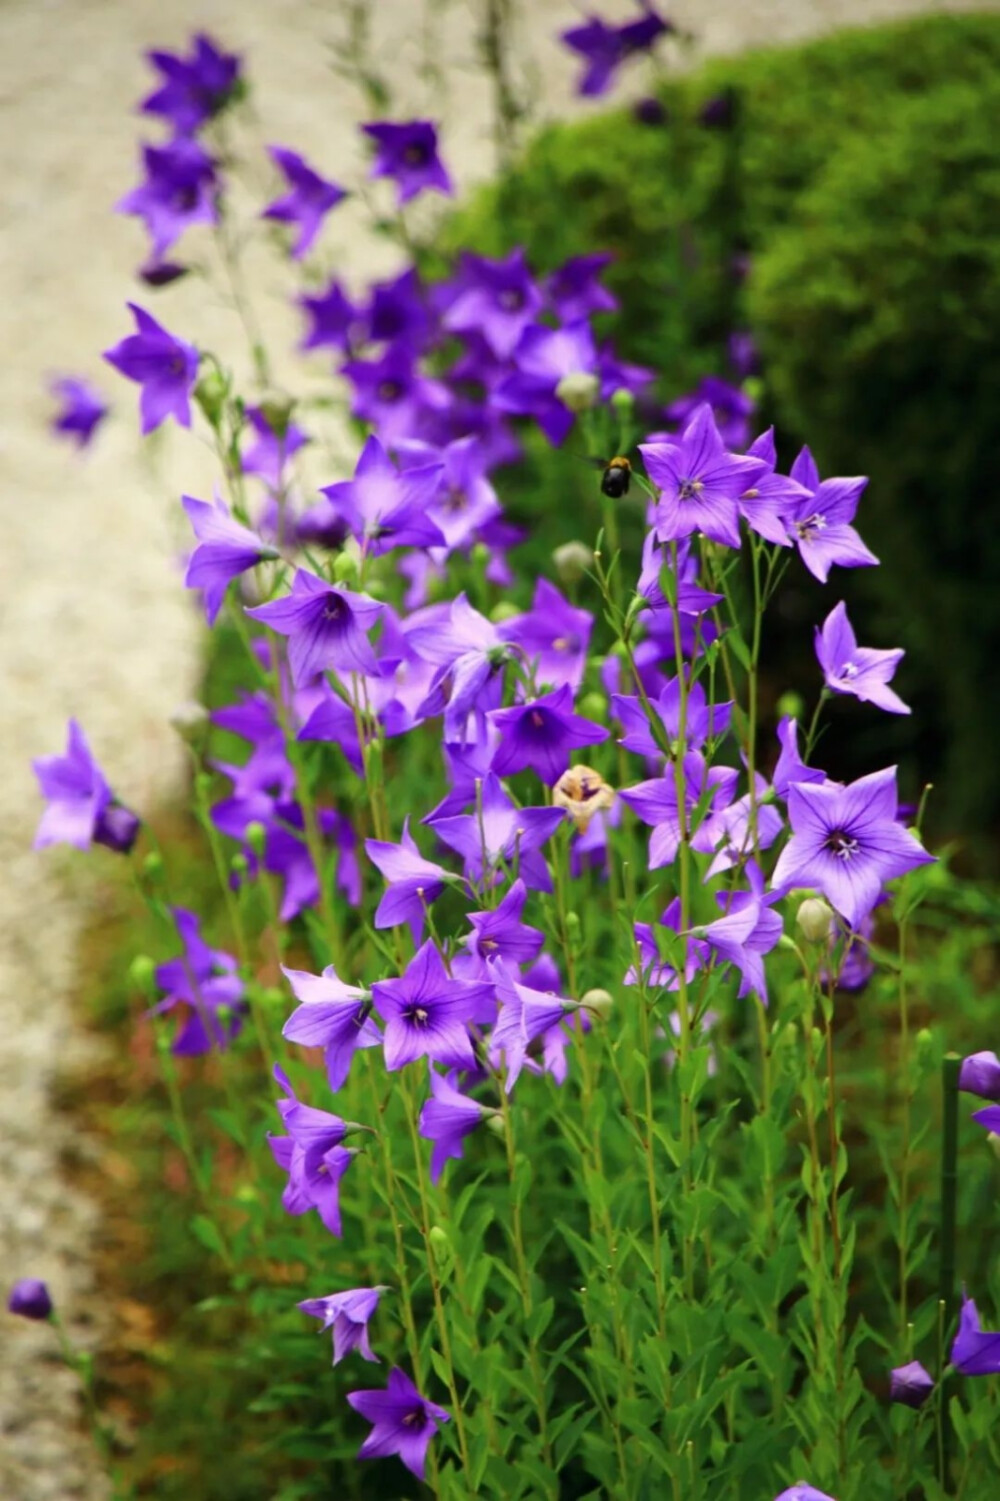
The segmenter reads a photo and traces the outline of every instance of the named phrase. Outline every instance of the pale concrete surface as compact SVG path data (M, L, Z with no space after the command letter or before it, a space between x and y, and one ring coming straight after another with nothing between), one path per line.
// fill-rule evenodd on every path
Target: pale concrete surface
M131 330L123 301L136 296L173 330L203 346L239 351L242 337L233 316L201 286L184 283L158 295L138 290L130 277L143 252L140 227L109 210L136 178L137 140L159 138L157 128L131 111L152 80L140 54L151 45L178 47L197 26L244 54L253 85L261 140L291 145L339 181L358 182L364 164L354 127L367 113L357 91L330 71L326 40L336 33L335 7L326 0L165 0L0 0L0 488L4 520L0 560L0 1198L0 1284L24 1275L44 1276L83 1338L100 1312L89 1307L88 1245L97 1231L94 1208L59 1180L69 1129L49 1102L53 1073L86 1058L87 1046L70 1011L75 942L86 913L87 863L29 849L39 807L29 758L62 749L66 717L77 714L120 795L141 811L177 784L182 762L166 717L196 687L199 620L178 581L176 558L186 536L176 497L210 494L214 469L204 444L171 426L143 449L135 436L136 390L100 362L99 352ZM476 5L438 0L433 30L425 31L423 0L376 0L376 54L392 83L397 117L427 114L444 121L444 156L462 184L491 171L487 88L473 71ZM105 1494L86 1441L79 1436L73 1383L49 1361L50 1331L0 1315L0 1495L7 1501L62 1501ZM971 8L906 0L686 0L663 8L680 24L700 33L700 51L728 51L923 10ZM517 54L532 68L541 115L570 111L577 65L553 40L581 11L563 0L518 5ZM46 378L59 372L90 373L115 405L115 417L86 458L48 439ZM357 204L330 216L322 257L356 288L396 265L392 247L372 236ZM286 305L293 282L280 263L255 255L253 277L259 316L284 371L299 322ZM420 70L425 46L449 79L445 96ZM613 18L632 13L626 0L594 0L594 8ZM626 91L641 89L641 71L629 71ZM314 390L326 366L317 359L308 382Z

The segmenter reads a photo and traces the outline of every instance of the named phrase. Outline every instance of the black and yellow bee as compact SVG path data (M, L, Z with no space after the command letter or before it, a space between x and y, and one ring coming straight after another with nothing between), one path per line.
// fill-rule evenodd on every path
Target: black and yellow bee
M606 460L597 459L590 461L597 467L601 467L603 471L600 486L602 493L612 499L619 499L628 493L632 474L632 465L627 457L618 455Z

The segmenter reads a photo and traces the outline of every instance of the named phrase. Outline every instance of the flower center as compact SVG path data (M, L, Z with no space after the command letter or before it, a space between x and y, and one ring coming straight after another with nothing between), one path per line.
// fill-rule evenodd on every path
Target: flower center
M393 402L399 400L403 393L403 388L399 382L392 380L384 380L379 383L376 390L376 394L379 400L385 402Z
M411 1024L420 1028L425 1028L428 1023L430 1014L426 1007L419 1005L415 1005L410 1007L406 1014L406 1018Z
M825 530L827 525L826 518L819 513L815 513L805 520L796 523L796 530L801 541L809 541L817 534Z
M415 167L426 165L429 160L429 154L428 147L423 142L411 141L405 148L402 154L403 160L408 166Z
M462 490L453 487L449 489L444 499L444 508L451 513L461 512L468 507L468 497Z
M545 720L543 714L536 710L531 712L530 719L532 726L536 729L540 730L544 728Z
M679 493L679 500L690 500L696 498L704 488L703 481L686 479L680 482Z
M323 606L323 618L328 621L337 621L342 619L347 609L345 601L338 594L332 593L326 599Z
M857 677L860 669L854 661L848 661L841 666L839 670L838 676L843 679L850 681Z
M500 307L506 311L520 311L524 305L523 293L517 289L509 288L500 292L498 299Z
M834 830L829 833L825 842L825 848L837 858L846 863L855 857L859 853L860 847L858 840L842 830Z
M499 946L495 939L489 938L482 938L479 943L480 952L493 952L497 950Z
M421 1405L408 1412L403 1416L401 1421L403 1426L412 1429L422 1428L426 1422L424 1407Z

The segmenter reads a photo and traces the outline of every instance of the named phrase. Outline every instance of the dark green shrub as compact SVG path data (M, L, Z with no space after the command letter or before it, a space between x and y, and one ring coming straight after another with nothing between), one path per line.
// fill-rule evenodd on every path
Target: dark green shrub
M979 832L1000 818L1000 781L983 749L997 724L1000 546L990 523L994 414L1000 406L1000 348L995 311L1000 305L1000 136L995 127L1000 96L1000 16L948 16L842 35L807 46L718 61L664 90L668 123L650 128L622 112L550 129L534 142L508 178L483 190L446 228L442 248L498 252L521 241L542 270L583 249L610 248L618 257L607 278L623 305L612 326L622 354L671 371L670 397L725 366L725 339L732 326L750 326L764 351L765 421L775 420L786 459L808 439L824 473L868 473L872 480L861 511L862 532L886 565L871 579L839 573L825 591L799 580L786 594L783 611L798 637L846 592L866 643L910 648L899 682L925 728L919 741L909 722L881 723L858 741L856 714L835 715L831 763L848 776L877 749L908 764L911 783L933 777L938 826ZM814 666L779 640L772 644L775 685L815 686ZM726 90L734 102L734 123L729 130L707 128L698 118L705 101ZM732 256L749 251L753 271L742 286L732 274Z

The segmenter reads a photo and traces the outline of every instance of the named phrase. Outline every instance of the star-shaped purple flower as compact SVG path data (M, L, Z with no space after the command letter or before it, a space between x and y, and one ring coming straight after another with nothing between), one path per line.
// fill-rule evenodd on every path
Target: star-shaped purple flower
M718 833L711 814L731 803L738 775L734 769L720 766L708 768L701 754L692 751L685 755L682 763L686 829L693 849L703 853L712 853ZM642 821L653 829L649 849L650 869L657 869L673 863L679 847L681 834L677 780L671 765L665 776L648 780L620 792L620 797ZM695 813L705 798L702 821L692 830Z
M505 1092L511 1092L525 1064L529 1047L538 1038L561 1023L566 1013L575 1008L576 1002L553 994L532 989L517 982L501 962L496 969L496 994L501 1008L490 1038L490 1062L498 1069L502 1059L505 1064Z
M322 1320L322 1330L333 1329L333 1366L337 1364L355 1349L368 1361L378 1363L378 1357L372 1352L367 1324L377 1310L381 1294L388 1290L382 1285L371 1288L350 1289L320 1298L303 1300L297 1305L300 1310L311 1316Z
M229 582L266 558L275 559L280 555L248 528L237 522L220 498L209 503L184 495L182 503L199 542L190 558L185 577L185 587L203 591L206 620L209 625L213 625L222 606Z
M580 375L597 375L598 357L589 323L582 320L558 329L535 323L525 329L513 355L514 371L501 380L492 393L492 403L500 411L535 418L551 445L557 446L563 442L573 426L575 415L556 392L565 377Z
M56 843L67 843L79 849L86 849L96 842L119 853L129 853L139 835L140 821L136 815L117 801L93 756L83 731L76 719L69 719L65 756L46 756L33 761L33 769L48 805L42 815L34 841L34 848L41 849Z
M680 540L700 531L713 540L738 549L740 542L738 500L768 469L764 460L729 453L719 435L710 406L705 402L697 408L678 440L665 443L650 443L639 445L648 474L660 493L655 509L655 534L661 542Z
M270 156L287 181L289 190L262 210L262 216L273 221L298 227L298 235L291 252L294 259L302 259L315 240L327 213L347 196L345 190L335 183L325 179L308 165L301 155L285 147L273 145L268 147Z
M574 690L579 688L583 678L594 617L590 612L573 607L553 584L541 577L536 584L531 610L506 620L499 628L500 637L519 646L534 669L536 683L554 688L568 686Z
M262 406L247 406L246 413L253 435L253 440L242 455L242 468L244 473L258 476L271 489L277 491L285 481L287 464L292 457L310 442L309 434L285 415L279 418Z
M428 940L419 950L401 977L376 982L372 987L373 1003L386 1024L384 1042L386 1068L392 1072L424 1056L450 1067L472 1069L477 1066L467 1023L492 1019L496 1002L493 983L466 982L450 978L435 946Z
M224 951L211 949L201 935L199 919L194 912L175 906L171 911L183 951L181 955L158 966L155 972L156 984L167 996L151 1009L156 1013L169 1012L182 1005L185 1009L184 1019L172 1043L172 1051L179 1055L200 1055L216 1047L223 1050L240 1031L242 1014L246 1009L243 985L235 958Z
M568 767L572 750L608 739L609 729L573 713L573 689L566 685L550 693L540 696L526 703L490 712L489 719L501 732L501 739L491 768L500 776L531 768L551 787Z
M783 893L798 887L813 887L821 892L854 929L879 900L883 883L933 859L914 836L897 821L896 767L889 767L847 785L794 783L788 791L788 811L793 833L774 868L773 887Z
M586 66L577 86L577 92L583 96L594 97L606 92L618 67L630 56L651 49L659 38L674 30L672 23L660 17L647 0L642 6L643 14L639 19L619 26L611 25L593 15L583 24L561 33L561 41L585 60Z
M960 1090L988 1100L1000 1102L1000 1061L994 1051L982 1051L964 1058L960 1068L958 1086Z
M774 771L772 781L774 790L779 797L786 799L791 786L798 782L826 782L826 774L818 769L809 767L802 761L798 747L798 728L795 718L786 716L780 721L776 732L781 749Z
M768 1000L763 957L776 946L782 935L783 925L781 916L770 909L779 896L775 892L765 897L763 876L755 862L749 861L746 868L750 890L719 892L715 898L724 911L721 917L697 931L718 958L733 965L741 976L738 999L754 992L766 1006Z
M143 100L141 107L144 112L161 116L167 120L182 134L195 131L223 109L238 89L240 62L238 55L223 52L207 34L199 33L194 36L190 59L160 49L147 53L147 58L163 76L163 84Z
M908 714L912 711L888 685L905 653L902 649L883 650L858 647L855 635L848 618L845 604L841 601L828 615L821 629L817 626L815 641L816 652L828 688L833 692L855 696L863 702L870 702L889 713Z
M143 436L157 428L169 415L184 427L191 426L190 395L197 377L199 358L197 349L172 335L137 304L127 303L136 323L137 332L104 353L103 357L124 376L141 385L140 406Z
M493 974L491 966L501 959L516 971L521 964L529 964L536 959L546 939L541 931L523 923L521 919L528 889L520 877L512 885L497 907L481 912L466 914L474 932L462 939L462 948L452 960L453 974L464 979L489 980Z
M368 635L382 611L382 605L367 595L331 585L304 569L297 569L290 595L245 611L248 615L288 638L288 653L293 683L300 688L323 670L332 669L346 673L376 673L379 667Z
M142 218L150 237L153 263L160 264L166 253L188 228L198 224L214 224L218 222L218 184L213 159L195 139L179 136L164 146L143 146L145 178L116 204L117 212Z
M879 559L866 547L852 524L860 498L868 482L866 477L828 479L820 482L818 470L809 448L804 446L792 467L791 475L808 493L789 513L788 534L799 550L803 563L819 581L825 583L831 566L856 567L877 565Z
M278 1065L273 1074L286 1096L277 1107L287 1131L287 1136L268 1135L268 1143L277 1165L288 1173L288 1181L282 1195L282 1204L288 1214L301 1215L315 1208L326 1228L340 1238L342 1227L339 1200L339 1183L357 1152L341 1145L349 1131L359 1129L334 1114L308 1106L299 1101L287 1076Z
M953 1342L950 1354L951 1364L965 1376L991 1375L1000 1373L1000 1332L983 1330L975 1302L966 1295L964 1291L958 1332Z
M52 430L68 437L81 449L89 446L97 429L107 416L110 409L93 387L83 379L68 376L55 378L50 384L52 394L62 405L51 421Z
M372 839L365 839L365 851L388 883L375 914L374 925L381 929L409 922L416 944L420 941L428 908L442 893L447 882L457 879L442 867L424 858L410 833L408 818L404 824L400 845Z
M383 1458L395 1454L418 1479L424 1481L427 1450L439 1427L451 1418L446 1410L421 1396L414 1384L399 1368L390 1371L386 1390L364 1390L348 1394L347 1401L352 1408L374 1426L359 1450L359 1458Z
M480 1125L484 1118L496 1112L463 1094L445 1077L430 1069L431 1096L422 1107L419 1119L419 1134L434 1143L431 1158L431 1180L437 1185L448 1159L462 1159L464 1139Z
M365 124L361 128L376 145L376 157L370 172L372 178L389 177L397 183L399 205L403 205L421 192L432 189L451 196L453 190L451 180L438 155L437 132L433 123L426 120L394 123L382 122Z
M438 463L399 471L388 457L378 438L373 435L367 439L358 461L353 479L336 483L322 489L332 516L345 522L367 553L379 555L398 546L434 547L444 545L445 538L426 512L437 491L442 470Z
M44 1281L32 1278L23 1278L14 1284L8 1297L7 1308L10 1313L36 1321L46 1321L53 1312L53 1303L47 1286Z
M776 545L789 547L788 517L809 493L795 480L776 472L777 456L773 426L760 435L747 450L748 456L762 460L767 467L739 497L738 509L750 527L766 540Z
M464 252L459 273L460 289L443 318L443 327L452 332L480 334L500 361L509 359L525 330L533 321L542 304L541 294L528 266L524 248L516 247L506 257L494 260Z
M286 1039L307 1047L323 1047L330 1088L336 1093L346 1082L355 1051L382 1045L381 1035L371 1016L371 995L366 990L346 984L340 980L333 966L327 966L319 976L306 972L283 968L283 972L300 1004L285 1023L282 1034Z
M833 1497L821 1492L817 1489L804 1481L799 1481L776 1497L774 1501L836 1501Z
M474 882L491 881L502 860L511 866L515 864L529 889L552 890L548 867L539 850L566 816L561 808L518 808L504 790L495 772L491 770L482 780L479 809L472 814L434 818L431 826L442 841L463 856L467 875Z

